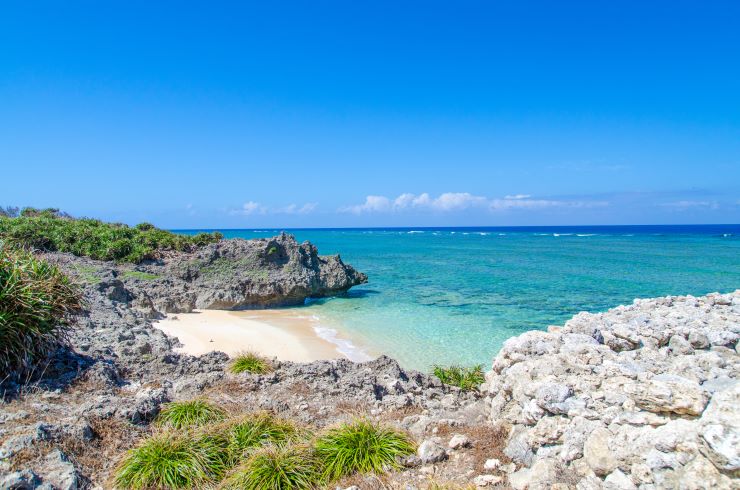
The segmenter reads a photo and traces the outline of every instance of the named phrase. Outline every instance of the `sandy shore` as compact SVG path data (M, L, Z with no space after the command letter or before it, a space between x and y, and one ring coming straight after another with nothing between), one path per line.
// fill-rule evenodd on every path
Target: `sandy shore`
M183 346L175 350L193 355L198 355L217 350L232 355L240 351L250 350L269 357L276 357L281 360L303 362L348 357L337 350L338 346L320 337L313 326L311 317L287 310L257 310L245 311L197 310L192 313L168 315L166 319L156 322L154 326L179 339Z

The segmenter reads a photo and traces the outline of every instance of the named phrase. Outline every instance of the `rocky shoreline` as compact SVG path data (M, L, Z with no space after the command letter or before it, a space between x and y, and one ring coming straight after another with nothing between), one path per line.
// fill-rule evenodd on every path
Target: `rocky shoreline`
M409 431L419 443L418 455L404 460L405 470L380 477L356 478L341 484L363 488L428 488L432 483L523 488L739 488L740 400L738 341L740 334L740 293L646 299L599 314L579 314L563 326L524 334L509 340L495 359L481 392L463 392L425 374L405 369L386 356L364 364L341 360L304 363L276 362L274 372L264 375L226 373L227 358L222 352L193 357L172 352L177 342L152 326L152 320L165 313L204 308L239 308L301 303L305 297L338 294L367 279L337 257L320 257L313 246L283 235L265 240L226 240L190 254L176 254L151 263L135 266L99 262L60 253L46 256L85 282L86 314L79 318L68 349L61 349L32 384L5 381L0 425L0 488L111 488L109 476L121 455L151 431L151 422L166 401L205 397L230 408L270 411L319 428L361 414L387 422Z

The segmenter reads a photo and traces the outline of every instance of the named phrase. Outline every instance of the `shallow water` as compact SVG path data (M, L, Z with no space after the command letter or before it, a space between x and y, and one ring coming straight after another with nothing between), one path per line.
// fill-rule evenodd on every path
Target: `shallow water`
M333 335L332 330L353 343L343 345L351 355L353 348L375 354L384 352L409 367L426 370L434 363L488 364L507 338L532 329L546 329L548 325L560 324L579 311L599 312L640 297L685 294L699 295L714 291L726 292L740 288L740 225L719 226L498 228L288 230L299 240L311 240L322 254L340 253L344 260L369 275L369 284L354 288L344 297L312 301L303 309L317 317L325 335ZM221 230L226 237L265 238L281 230Z

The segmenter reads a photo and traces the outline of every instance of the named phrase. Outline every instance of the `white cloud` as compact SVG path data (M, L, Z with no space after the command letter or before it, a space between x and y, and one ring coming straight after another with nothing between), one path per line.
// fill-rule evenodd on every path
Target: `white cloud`
M314 211L319 204L312 202L306 203L301 206L294 204L290 204L284 207L272 208L265 206L258 202L252 201L247 201L239 208L229 210L229 214L236 215L242 215L247 216L257 214L308 214Z
M444 193L432 201L432 208L443 211L451 211L467 209L467 208L479 206L485 206L487 201L486 197L476 196L467 193Z
M681 211L686 210L700 208L710 209L715 210L720 208L718 201L702 201L682 200L679 201L669 202L660 204L661 206L670 208Z
M318 205L317 203L305 203L302 207L295 204L291 204L282 208L272 209L274 210L269 211L274 214L308 214L314 211Z
M339 212L350 212L356 214L360 214L368 212L385 212L393 209L391 202L387 197L381 196L369 195L363 204L340 208Z
M491 211L502 211L514 209L535 209L562 207L581 208L606 206L610 203L603 201L571 201L530 199L531 195L519 194L491 199L466 193L459 193L447 192L433 199L427 192L418 195L411 193L404 193L393 199L383 196L372 195L367 197L363 204L340 208L339 212L348 212L356 214L390 212L398 212L410 210L421 210L443 212L449 212L460 211L472 208L487 209Z
M248 201L243 204L240 210L238 210L235 214L249 215L256 214L265 214L266 208L259 203L254 201Z

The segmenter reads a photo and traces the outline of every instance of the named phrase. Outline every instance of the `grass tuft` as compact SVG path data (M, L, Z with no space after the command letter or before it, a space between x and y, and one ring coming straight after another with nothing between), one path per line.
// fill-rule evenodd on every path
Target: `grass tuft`
M254 490L281 490L294 489L299 490L317 488L320 474L317 468L316 461L307 448L292 446L266 446L256 451L240 466L225 479L220 487L225 489Z
M188 435L177 435L162 433L146 440L137 447L129 451L116 469L114 478L116 486L123 489L139 489L162 488L170 489L193 488L200 488L220 477L227 470L223 458L223 448L218 438L208 437L192 437Z
M202 426L210 423L219 422L225 418L225 412L222 408L217 407L202 399L195 399L195 400L167 403L161 411L157 419L157 424L175 429L179 429Z
M288 420L276 417L268 413L264 412L249 415L239 418L227 421L215 430L225 441L227 452L227 458L231 465L236 464L256 448L268 444L281 445L307 437L308 433Z
M392 428L379 425L365 419L356 420L329 430L315 441L315 450L323 468L322 475L325 480L330 481L355 473L381 473L387 470L400 467L398 458L407 455L412 454L415 450L415 445L408 435Z
M467 391L472 390L477 390L481 384L485 381L482 365L477 365L472 367L450 366L442 366L436 365L433 369L433 375L440 379L444 383L450 385L455 386Z
M264 374L273 370L269 360L253 352L240 352L231 361L229 365L229 371L235 374L238 374L246 372L256 374Z
M28 252L12 247L0 240L0 379L10 376L16 376L31 369L58 346L66 341L70 318L82 308L81 291L58 267L36 257Z

